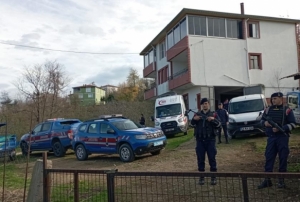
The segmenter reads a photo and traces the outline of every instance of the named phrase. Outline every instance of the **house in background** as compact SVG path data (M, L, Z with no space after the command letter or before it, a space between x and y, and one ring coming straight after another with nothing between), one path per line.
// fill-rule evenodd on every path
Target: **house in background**
M107 96L112 93L116 91L118 91L118 87L113 85L111 85L107 84L109 85L100 86L101 89L105 91Z
M207 97L210 101L213 110L218 102L222 102L227 98L239 96L252 89L257 89L269 98L274 91L278 91L278 85L283 94L299 86L299 81L279 80L281 76L292 74L300 70L299 46L297 46L299 39L298 29L300 20L250 15L244 14L244 4L242 2L240 14L190 9L183 9L140 53L144 58L143 78L154 78L156 84L146 91L144 95L145 99L153 99L167 92L173 91L184 96L186 107L192 109L200 109L199 102L201 98Z
M81 86L73 87L73 96L77 96L83 105L96 105L101 103L101 98L106 96L104 95L106 95L105 91L98 87L93 83L91 84L85 84Z

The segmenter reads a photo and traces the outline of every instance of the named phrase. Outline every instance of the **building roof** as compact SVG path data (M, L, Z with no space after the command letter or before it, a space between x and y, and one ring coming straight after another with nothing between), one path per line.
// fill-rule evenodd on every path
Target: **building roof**
M230 13L213 11L201 10L191 9L187 8L183 8L173 19L172 21L168 23L165 27L140 53L140 55L145 55L152 47L154 45L158 44L161 40L162 38L166 36L168 31L176 25L184 16L189 15L198 15L216 17L232 18L241 19L247 19L267 21L277 22L292 23L300 23L300 19L296 19L282 18L263 16L251 15L244 14Z
M93 87L98 87L96 85L88 84L83 84L85 85L74 87L71 88L80 88Z

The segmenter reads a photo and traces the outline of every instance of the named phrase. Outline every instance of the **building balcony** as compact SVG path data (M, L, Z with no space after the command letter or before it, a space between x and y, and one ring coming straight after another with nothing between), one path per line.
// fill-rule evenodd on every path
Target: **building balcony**
M156 67L155 63L152 62L152 63L148 65L148 66L143 69L143 77L146 78L156 78Z
M157 94L156 92L157 90L155 86L154 88L146 90L144 93L144 99L147 100L155 98Z
M187 68L173 74L173 75L169 77L169 89L172 90L180 88L186 86L187 84L191 84L191 80L190 71L188 71L188 68Z

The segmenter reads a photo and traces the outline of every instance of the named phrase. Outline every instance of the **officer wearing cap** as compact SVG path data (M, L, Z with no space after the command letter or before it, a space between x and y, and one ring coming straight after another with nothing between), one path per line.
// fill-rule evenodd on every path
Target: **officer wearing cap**
M227 110L225 109L223 109L223 105L224 104L220 103L218 105L218 110L216 111L220 119L221 123L225 138L226 142L227 145L229 143L228 140L227 126L228 122L229 119ZM221 131L222 131L220 127L218 135L218 144L222 143L221 142Z
M289 135L292 130L296 127L294 114L292 110L285 106L283 106L283 94L280 92L276 92L271 95L271 102L272 106L271 106L265 110L261 119L261 123L266 129L266 135L268 136L266 149L265 154L266 161L265 164L265 172L273 172L274 163L278 152L279 160L279 172L287 172L287 160L289 153ZM266 178L258 187L260 189L272 186L272 182L270 178ZM283 129L285 133L281 132L276 128L272 127L265 117L269 117ZM284 179L280 178L277 183L278 188L285 188Z
M216 131L221 125L218 115L210 110L210 106L209 102L207 98L203 98L200 103L202 110L195 114L191 122L192 125L195 125L195 129L196 147L196 153L197 157L198 169L201 173L205 171L205 156L207 152L208 158L211 172L216 172L217 170L216 158L215 157L217 153L215 142L215 138L217 131ZM211 177L211 185L216 185L217 181L215 177ZM205 181L203 176L199 180L199 185L204 185Z

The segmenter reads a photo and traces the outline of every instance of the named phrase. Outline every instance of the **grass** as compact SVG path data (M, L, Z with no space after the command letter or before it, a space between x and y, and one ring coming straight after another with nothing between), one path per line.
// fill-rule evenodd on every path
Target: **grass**
M83 202L86 201L107 201L107 188L100 185L92 184L88 181L80 181L79 184L79 194L78 192L79 197L79 201ZM65 184L61 184L57 186L52 187L51 194L51 201L56 202L60 202L65 201L63 202L71 201L69 202L74 201L74 186L73 182L71 183Z
M173 137L168 138L167 141L166 150L171 150L175 149L182 144L190 140L194 137L193 134L194 131L193 130L189 130L187 135L182 134L184 133L177 134Z
M7 164L5 170L5 188L12 189L19 189L24 187L24 182L25 177L20 168L19 168L14 164ZM3 185L3 172L4 168L3 165L1 165L0 170L0 187L4 186ZM30 182L29 178L27 182L27 187L29 186Z

